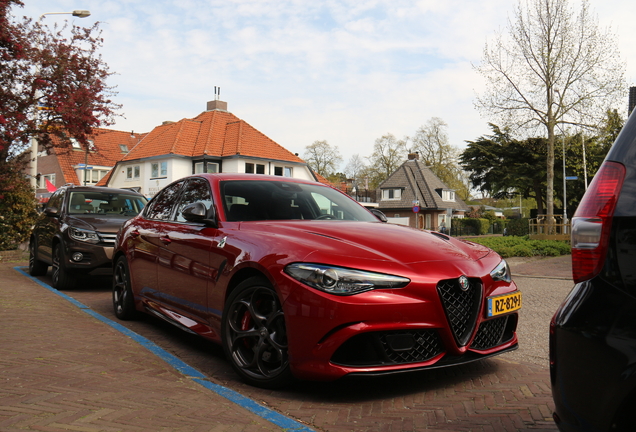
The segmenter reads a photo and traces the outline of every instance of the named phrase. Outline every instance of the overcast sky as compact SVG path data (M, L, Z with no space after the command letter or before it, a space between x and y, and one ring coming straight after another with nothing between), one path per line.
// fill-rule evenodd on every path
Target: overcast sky
M61 15L46 16L42 21L50 25L68 19L81 26L100 21L104 39L103 58L115 74L108 83L117 86L116 102L122 104L123 115L112 128L146 133L163 121L194 117L206 109L206 102L214 99L214 86L221 87L220 99L228 102L228 110L291 151L303 155L306 146L321 139L338 148L346 163L352 155L370 156L375 140L388 132L399 138L410 136L431 117L441 117L447 124L451 144L463 148L466 141L490 133L487 122L474 107L475 92L481 91L483 82L471 66L480 62L484 45L500 29L505 27L516 0L341 0L23 0L26 7L13 10L14 15L37 18L44 13L89 9L92 16L82 19ZM627 85L636 85L636 33L631 22L636 15L635 0L590 0L602 28L609 26L618 37L620 53L626 64ZM627 89L624 106L616 108L627 112Z

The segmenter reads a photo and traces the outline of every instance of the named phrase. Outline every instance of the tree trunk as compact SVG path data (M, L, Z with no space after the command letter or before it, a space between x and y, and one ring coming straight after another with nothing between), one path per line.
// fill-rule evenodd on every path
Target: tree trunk
M550 118L548 121L548 140L547 163L547 178L546 199L546 203L548 230L548 234L553 234L555 221L554 218L554 148L555 144L554 127L554 121Z

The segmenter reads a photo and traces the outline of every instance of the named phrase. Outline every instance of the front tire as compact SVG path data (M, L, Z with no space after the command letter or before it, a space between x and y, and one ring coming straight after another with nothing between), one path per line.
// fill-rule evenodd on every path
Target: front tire
M117 318L121 320L134 320L138 315L134 303L134 297L131 286L129 268L126 258L122 256L117 259L115 266L112 280L113 284L112 296L114 312Z
M73 289L76 284L76 276L66 268L63 255L62 246L60 242L53 247L52 272L52 286L58 290Z
M293 380L289 365L286 329L282 306L274 289L267 279L260 277L252 277L239 284L230 295L223 312L222 331L223 348L235 371L245 382L256 387L269 388L281 388Z
M41 276L45 275L48 269L48 265L44 262L37 259L36 250L36 241L33 237L29 243L29 274L32 276Z

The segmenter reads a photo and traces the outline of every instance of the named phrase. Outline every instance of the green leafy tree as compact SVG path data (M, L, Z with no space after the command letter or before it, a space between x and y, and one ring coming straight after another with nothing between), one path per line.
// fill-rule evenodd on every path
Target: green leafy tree
M520 194L525 198L531 197L536 200L539 213L543 214L544 209L545 197L545 140L541 138L529 138L523 141L519 141L512 138L508 130L503 130L495 124L489 124L492 130L492 135L481 137L474 141L467 141L467 147L460 156L460 162L463 168L469 172L469 179L473 187L488 195L498 199Z
M571 136L565 136L566 158L566 176L576 176L577 180L570 180L566 182L568 215L572 217L586 189L585 178L587 176L588 185L598 170L623 126L624 122L616 110L608 110L606 118L602 124L599 135L591 136L580 131L576 134ZM562 170L556 176L556 180L562 184ZM562 152L556 163L562 167ZM557 141L562 141L563 137L559 137Z
M33 192L28 181L18 168L19 164L9 164L4 167L5 171L0 176L0 250L10 250L15 249L22 243L28 240L29 235L38 215L36 209L37 202L35 200Z

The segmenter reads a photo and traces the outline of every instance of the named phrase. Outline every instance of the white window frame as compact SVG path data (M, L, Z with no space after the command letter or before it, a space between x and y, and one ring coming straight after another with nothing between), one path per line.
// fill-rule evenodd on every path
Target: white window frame
M402 189L400 188L395 188L393 189L383 189L382 192L382 200L401 200L402 196L401 195Z
M166 160L161 162L155 162L151 164L151 179L160 178L166 178L167 176L168 169L167 168L167 164Z

